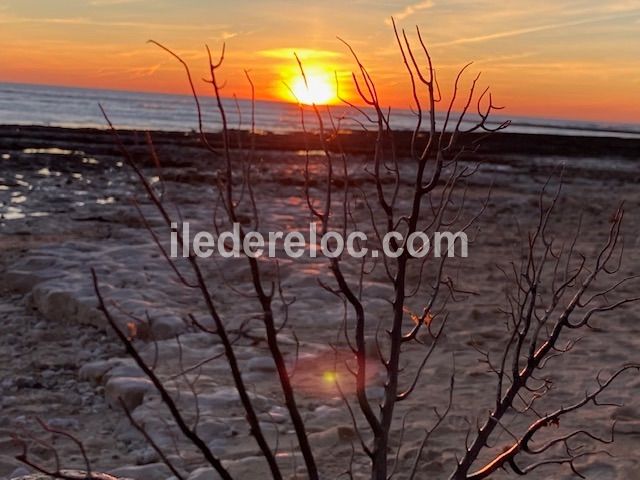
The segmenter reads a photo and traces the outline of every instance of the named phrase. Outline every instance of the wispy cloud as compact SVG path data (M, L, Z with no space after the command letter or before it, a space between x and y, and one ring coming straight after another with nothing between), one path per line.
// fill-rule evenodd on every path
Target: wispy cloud
M142 78L149 77L155 74L163 65L162 62L148 67L120 68L103 68L98 71L98 76L102 77L117 76L122 77L120 76L126 75L131 78Z
M257 53L261 56L269 58L285 59L289 60L293 58L294 51L298 57L302 60L335 58L343 56L343 54L339 52L324 50L307 49L299 48L290 47L286 48L280 48L260 51Z
M434 2L431 0L423 0L423 1L413 4L406 6L403 10L393 13L392 16L397 20L403 20L409 17L415 13L419 11L424 10L430 8L434 6ZM391 24L391 20L387 18L385 21L386 24Z
M237 36L240 33L236 32L224 31L221 33L221 37L223 41L225 41L233 38Z
M91 0L88 5L101 7L104 6L111 6L127 4L135 3L139 3L145 0Z
M431 46L436 47L483 42L498 39L518 36L545 31L554 30L575 26L597 23L626 18L630 15L640 15L640 10L633 12L627 12L626 14L610 15L556 23L552 23L531 27L522 28L471 37L464 37L449 41L431 44Z
M37 24L67 25L88 26L116 28L130 28L158 30L187 31L191 31L195 30L202 31L210 31L223 30L229 26L223 25L201 25L170 23L163 23L123 21L97 20L84 17L54 18L44 17L12 17L6 16L0 18L0 24L26 24L30 23Z

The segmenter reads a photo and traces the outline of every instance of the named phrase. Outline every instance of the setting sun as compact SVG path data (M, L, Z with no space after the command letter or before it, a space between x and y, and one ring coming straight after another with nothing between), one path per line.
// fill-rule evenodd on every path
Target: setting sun
M288 82L286 81L288 97L297 102L308 105L314 104L319 105L333 103L337 100L335 81L329 72L319 69L305 70L306 82L302 75L298 75Z

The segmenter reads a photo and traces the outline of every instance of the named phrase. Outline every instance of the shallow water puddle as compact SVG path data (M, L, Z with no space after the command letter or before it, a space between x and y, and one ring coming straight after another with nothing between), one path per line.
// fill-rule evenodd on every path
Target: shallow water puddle
M96 199L96 203L102 205L106 205L115 203L115 198L112 196L108 196L110 197L100 198Z
M1 214L0 215L1 218L7 220L15 220L25 218L25 214L21 208L17 207L13 207L9 206L8 208L7 206L7 211Z
M36 173L42 176L60 176L62 172L56 171L51 171L49 168L45 167L37 171Z
M22 150L22 153L27 154L40 154L63 155L70 155L75 154L80 155L84 155L85 152L65 149L55 148L26 148Z

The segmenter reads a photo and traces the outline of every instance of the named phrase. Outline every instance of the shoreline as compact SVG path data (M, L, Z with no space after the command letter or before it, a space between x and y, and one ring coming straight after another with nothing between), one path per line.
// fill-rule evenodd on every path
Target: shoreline
M612 157L637 158L640 151L640 138L600 137L535 134L500 132L485 138L476 152L481 155L532 155L578 157ZM117 147L109 129L56 127L44 126L0 125L0 150L20 150L28 148L66 148L71 151L81 150L87 154L117 154ZM254 137L256 150L280 151L320 150L320 143L317 134L300 132L282 133L260 132ZM337 137L344 152L351 154L364 154L372 152L377 132L343 132ZM203 149L199 134L194 132L149 131L156 146L165 145ZM146 131L120 129L119 133L124 144L133 147L146 145ZM409 156L412 131L395 131L395 136L398 156ZM230 129L233 150L250 144L250 131ZM222 136L220 132L207 133L207 138L214 147L222 147ZM487 134L463 134L471 142L478 140ZM338 143L334 140L329 143L331 150L338 151Z

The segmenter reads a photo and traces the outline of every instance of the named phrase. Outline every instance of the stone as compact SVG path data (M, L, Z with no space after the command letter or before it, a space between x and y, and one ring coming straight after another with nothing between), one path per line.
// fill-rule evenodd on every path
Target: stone
M232 409L237 409L241 411L242 407L237 389L234 387L224 387L220 386L212 393L203 393L198 396L199 403L202 409L210 409L214 411L222 411ZM266 397L249 392L249 395L256 409L265 409L270 402Z
M124 377L146 377L146 376L140 367L131 359L125 359L127 360L122 360L116 363L113 368L105 373L103 381L108 383L111 378Z
M47 425L52 428L64 430L80 430L80 424L78 420L73 418L53 418L46 421Z
M210 442L212 440L230 436L230 426L222 421L217 419L210 418L201 420L198 426L198 435L206 442Z
M116 365L119 363L118 360L100 360L87 363L80 367L78 375L80 380L86 381L90 381L94 383L100 383L104 375Z
M30 470L23 466L18 466L13 472L9 474L8 479L14 479L23 477L27 476L31 473Z
M144 396L149 390L153 389L153 385L151 381L145 378L135 377L114 377L109 380L105 387L105 396L108 403L112 408L120 408L120 403L119 399L121 399L128 410L132 411L142 403Z
M36 473L17 477L9 477L15 480L50 480L53 478L48 475L40 473ZM92 479L97 480L140 480L124 477L118 477L103 473L96 472L92 472ZM69 478L73 478L77 477L78 480L83 480L87 477L87 473L85 471L75 470L61 470L62 474Z
M186 330L186 325L183 319L177 316L171 316L167 315L162 317L152 319L151 326L151 331L152 337L158 340L173 338L182 333Z
M317 448L330 448L340 443L349 443L357 440L357 435L351 426L344 425L342 426L336 426L317 433L310 434L309 437L311 444Z
M236 460L224 461L223 464L233 478L244 479L252 479L257 477L260 478L269 472L268 466L265 459L263 457L253 456L249 456L244 458Z
M270 422L280 424L287 422L289 418L288 410L284 407L278 405L274 405L268 412L261 413L258 417L262 421Z
M217 480L221 478L217 472L213 468L209 467L202 467L204 468L199 468L190 473L186 480Z
M152 447L148 447L141 450L136 453L136 461L138 465L145 465L153 463L156 463L161 460L158 454Z
M120 467L109 471L109 474L119 477L126 477L135 480L164 480L171 475L171 472L165 464L161 463L151 463L153 464Z
M270 357L264 356L262 357L255 357L250 359L247 366L249 371L256 372L276 372L276 366L274 360Z

